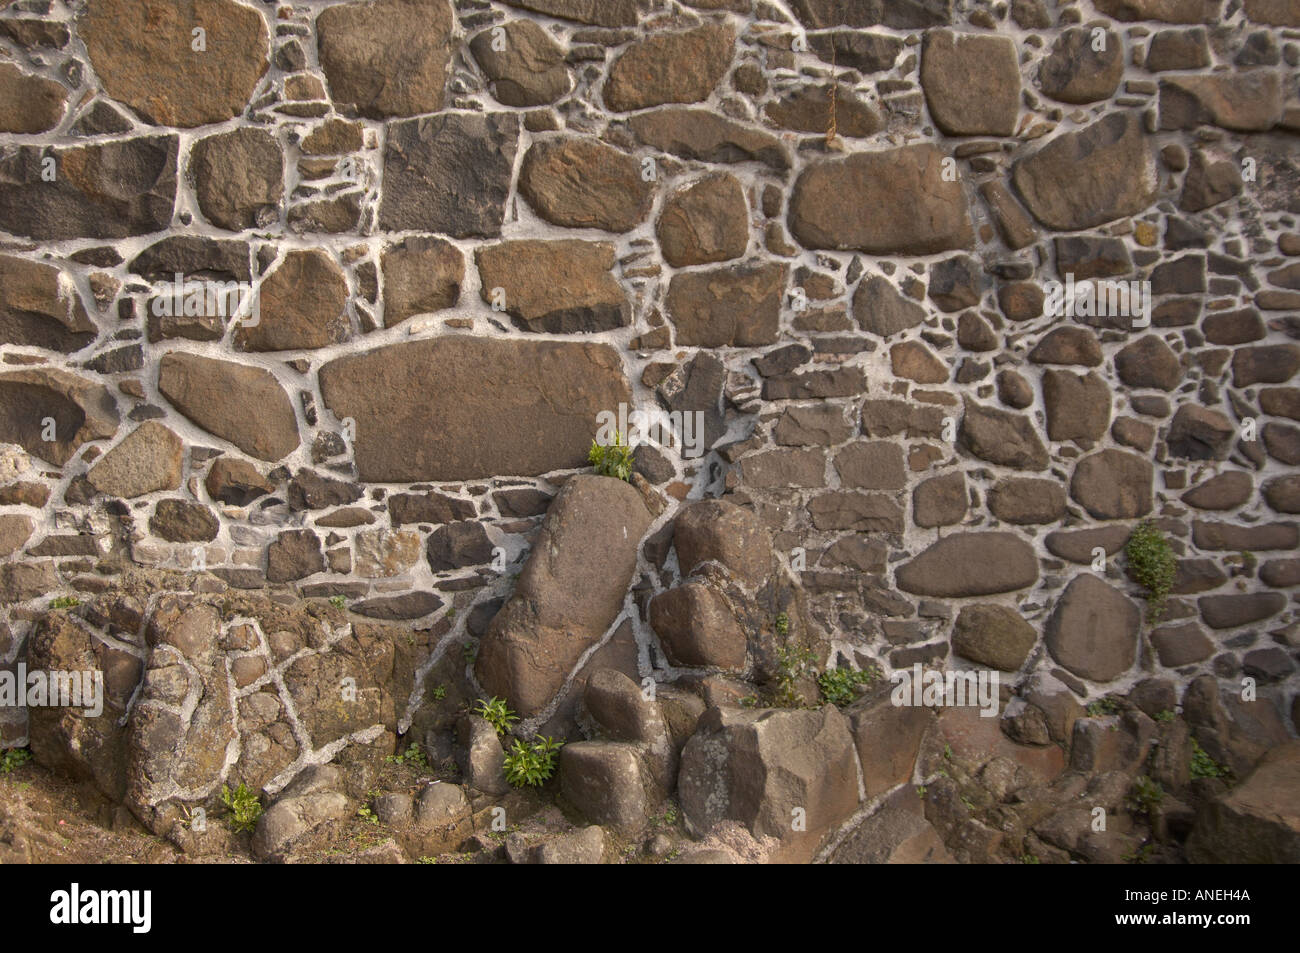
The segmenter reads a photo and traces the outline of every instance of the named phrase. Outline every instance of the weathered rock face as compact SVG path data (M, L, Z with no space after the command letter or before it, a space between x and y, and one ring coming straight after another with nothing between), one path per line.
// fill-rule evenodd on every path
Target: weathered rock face
M1144 210L1154 201L1156 185L1155 165L1138 116L1132 113L1114 113L1081 130L1057 136L1036 153L1015 163L1011 179L1030 212L1045 226L1062 230L1085 229Z
M1023 539L1013 534L971 532L951 535L932 545L919 555L896 570L895 577L899 588L915 594L944 597L962 597L1013 591L1031 586L1038 579L1038 564L1031 548Z
M649 211L655 185L642 177L640 164L636 158L593 139L575 138L543 140L530 148L520 169L519 190L539 216L554 224L572 228L595 228L618 233L629 231L642 221Z
M476 676L490 693L506 698L514 709L526 717L539 713L554 696L584 651L599 640L618 614L635 569L638 544L650 522L650 515L634 487L609 477L577 476L568 481L554 500L512 596L492 622L481 643L475 665Z
M923 45L920 77L930 111L940 129L950 135L1009 135L1014 131L1020 99L1020 75L1014 43L1008 38L956 33L945 30L927 31Z
M182 476L183 442L175 433L156 421L146 421L132 432L120 443L96 462L87 474L87 480L101 493L126 498L134 498L159 490L173 490L179 488Z
M624 112L671 103L695 103L706 99L729 67L733 56L735 36L731 28L720 24L707 24L687 31L657 34L632 45L611 64L604 88L604 100L607 107L615 112Z
M463 254L451 243L435 237L413 236L385 250L381 260L384 286L384 322L386 327L392 327L417 314L442 310L454 306L459 299L465 272L465 264Z
M958 616L952 634L952 650L962 656L989 667L1013 672L1019 670L1037 641L1037 632L1019 613L1009 607L995 604L976 604L963 607Z
M67 353L79 350L97 338L98 329L87 313L79 294L57 267L10 256L0 256L0 343L40 347Z
M790 156L779 140L770 134L704 109L666 107L636 114L629 119L629 126L640 141L647 145L679 157L709 162L731 163L757 161L779 172L790 168Z
M665 260L676 268L725 261L743 256L748 245L749 229L748 209L741 184L734 176L724 173L706 176L666 199L656 230Z
M257 129L243 128L209 137L196 143L191 154L189 173L195 187L200 210L209 221L222 228L237 231L276 221L284 189L283 154L272 135Z
M86 441L110 437L116 433L120 418L116 403L106 387L90 380L53 369L28 369L0 374L0 440L20 445L30 454L57 466L65 464Z
M942 153L931 145L915 145L882 152L862 153L811 165L799 176L791 196L788 222L792 236L807 248L851 249L873 254L923 255L971 246L973 239L968 209L960 183L942 176Z
M746 654L746 638L724 597L716 589L700 582L692 582L660 594L650 604L650 622L664 647L670 661L675 665L716 667L740 672L744 667Z
M486 302L497 303L499 294L504 296L504 310L525 330L555 333L603 331L627 325L630 321L630 308L624 291L610 273L614 263L614 248L610 244L567 240L543 242L522 240L481 247L475 255L481 278L481 295Z
M1124 70L1124 50L1122 41L1117 33L1107 30L1096 36L1091 28L1075 27L1061 33L1053 47L1051 54L1043 62L1040 72L1043 93L1059 101L1076 104L1092 102L1109 98L1118 86Z
M165 354L159 365L158 389L179 411L196 424L260 460L280 460L299 445L299 437L295 413L287 395L272 374L264 369L178 352Z
M317 20L319 58L335 101L353 106L361 115L376 119L408 116L442 110L448 66L452 53L453 12L447 0L373 0L363 3L346 3L323 10ZM400 80L394 81L387 69L375 69L377 63L401 63Z
M677 333L677 343L688 346L721 347L729 346L748 347L774 343L777 338L781 303L784 292L787 270L784 264L766 264L684 272L674 276L668 288L667 307Z
M190 0L181 5L159 0L109 0L89 5L76 22L91 63L108 93L156 125L190 127L225 121L243 112L268 65L268 27L260 11L231 0ZM201 42L192 34L196 26L204 31Z
M319 348L344 340L349 327L344 309L347 299L347 286L343 275L335 262L321 251L292 251L263 279L258 296L258 321L254 326L242 321L235 338L237 348L250 351L274 351Z
M1291 741L1270 751L1241 783L1207 804L1198 815L1187 846L1189 859L1197 863L1295 863L1300 856L1300 817L1296 813L1293 793L1300 782L1300 743Z
M356 419L356 461L362 479L380 482L463 479L504 473L533 474L582 465L597 427L596 414L630 400L630 391L615 352L603 345L446 338L393 345L328 363L320 373L325 404L340 418ZM440 365L446 372L430 379L425 369ZM485 431L497 436L492 442L479 439Z
M57 82L43 77L26 74L11 63L0 64L0 133L36 134L48 131L57 126L63 115L67 91Z
M565 64L565 51L536 22L517 19L502 25L503 37L499 41L496 29L482 31L470 41L469 48L492 82L492 91L495 98L505 105L520 107L545 105L556 101L569 92L570 80Z

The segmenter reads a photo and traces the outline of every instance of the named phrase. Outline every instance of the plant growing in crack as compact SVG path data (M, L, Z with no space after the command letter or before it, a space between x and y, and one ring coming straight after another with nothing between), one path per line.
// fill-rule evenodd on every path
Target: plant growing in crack
M565 744L546 736L539 736L531 742L524 742L516 737L509 751L505 753L504 765L507 782L516 787L531 786L535 787L539 786L554 775L559 749Z
M1150 521L1146 519L1135 529L1126 544L1125 550L1130 568L1136 581L1145 588L1148 605L1148 623L1155 624L1163 615L1166 599L1171 589L1177 566L1175 555L1164 533Z
M227 785L222 785L221 802L227 809L226 817L232 829L237 832L251 832L255 829L257 822L264 812L262 805L256 795L241 782L233 792Z
M630 482L633 468L632 449L625 444L621 433L615 432L613 445L604 446L593 440L587 459L595 468L598 474Z
M508 706L504 699L494 696L487 700L480 699L477 706L471 708L471 712L487 721L495 730L498 736L502 736L508 733L514 723L518 721L518 717Z

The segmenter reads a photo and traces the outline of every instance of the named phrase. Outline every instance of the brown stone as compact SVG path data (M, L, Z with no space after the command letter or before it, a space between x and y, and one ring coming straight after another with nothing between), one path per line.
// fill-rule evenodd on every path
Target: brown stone
M996 604L976 604L963 607L959 613L952 632L952 648L956 654L982 665L1008 672L1018 671L1037 642L1037 632L1014 608Z
M1225 510L1234 509L1248 501L1253 492L1253 482L1250 475L1242 471L1233 470L1214 476L1182 494L1181 500L1188 505L1205 510Z
M666 302L669 315L676 329L676 342L683 346L716 347L752 347L775 343L778 335L781 303L785 292L787 265L774 263L762 264L749 263L708 270L685 272L674 275L670 282Z
M180 487L182 476L183 441L172 431L157 421L146 421L137 428L96 462L87 473L87 478L97 491L108 495L130 499L160 490L174 490Z
M1038 560L1032 548L1019 535L995 532L959 532L941 539L895 570L897 588L913 594L946 598L975 596L1014 591L1032 586L1038 580Z
M571 83L565 64L565 51L539 24L528 20L513 20L499 26L480 32L469 41L469 48L491 83L492 96L507 106L522 107L547 105L563 97L569 90ZM503 45L504 49L494 49L494 45ZM496 43L499 35L502 43Z
M965 403L965 408L958 436L960 446L981 459L1000 465L1023 469L1043 470L1047 467L1049 460L1047 452L1030 418L978 404L968 399Z
M543 139L533 145L525 156L519 177L519 191L541 218L553 224L574 228L594 228L616 233L627 232L644 220L650 209L655 185L642 179L640 162L634 157L591 138Z
M729 68L734 54L735 35L731 27L717 23L709 23L686 31L653 33L629 46L610 66L603 92L605 106L616 112L624 112L671 103L695 103L707 99Z
M69 353L79 350L94 341L98 334L98 328L89 316L74 284L56 266L0 254L0 343L38 347Z
M30 135L46 132L57 126L63 115L67 91L62 84L44 77L23 73L16 65L6 62L0 64L0 133L12 133ZM4 21L10 25L16 21Z
M935 30L926 33L923 42L920 78L930 112L940 130L950 135L985 135L1008 136L1014 132L1020 100L1020 73L1014 42L1008 37Z
M736 177L726 173L716 173L697 180L666 198L656 229L664 259L674 268L725 261L743 256L747 248L749 236L749 213L743 190Z
M349 335L349 325L345 309L348 296L347 284L340 268L328 254L319 250L294 250L287 253L281 262L261 283L258 294L259 320L255 325L243 320L235 336L236 348L248 351L273 351L321 348L342 341Z
M445 240L430 236L413 236L385 249L381 260L384 288L384 326L392 327L417 314L434 312L454 306L459 299L465 271L464 257L458 248Z
M611 273L615 257L613 244L573 240L539 241L521 240L480 247L474 252L482 280L480 291L484 301L493 303L494 288L504 289L505 310L523 330L560 333L601 331L628 325L631 321L631 310L623 289Z
M1066 490L1058 481L1041 479L1008 478L1000 481L991 488L988 495L988 505L991 513L1000 520L1019 525L1031 525L1055 522L1064 517L1066 510Z
M271 224L278 220L279 207L284 193L284 162L282 152L274 137L261 129L248 127L204 138L194 144L189 163L189 174L194 184L199 207L204 217L218 227L235 231Z
M1128 344L1115 355L1115 367L1120 380L1132 388L1152 388L1168 391L1173 391L1182 380L1183 370L1177 356L1161 338L1153 334L1143 336Z
M892 346L890 350L891 367L895 376L926 384L946 383L949 376L949 369L947 364L932 353L923 343L916 341L904 341Z
M775 136L702 108L666 107L633 115L628 121L630 128L640 141L646 145L682 158L707 162L726 163L757 161L776 171L784 171L790 167L791 161L787 150Z
M0 442L17 443L29 453L56 466L61 466L74 456L84 442L112 437L116 433L120 419L117 407L108 389L101 384L58 370L46 368L33 368L0 374ZM53 440L46 441L48 418L54 421Z
M1149 460L1121 450L1106 449L1082 459L1076 464L1070 487L1070 495L1096 519L1130 519L1146 515L1152 508L1153 465Z
M1053 658L1073 674L1090 680L1105 682L1121 676L1132 667L1136 658L1141 611L1134 602L1096 576L1085 573L1075 577L1065 589L1045 627L1045 643Z
M964 476L960 471L932 477L918 484L913 491L913 519L917 526L928 528L958 524L965 518L968 506L968 496Z
M1116 31L1106 30L1101 34L1102 49L1097 51L1093 28L1088 27L1074 27L1065 30L1058 36L1050 53L1041 66L1039 75L1043 94L1059 101L1074 104L1089 103L1110 98L1116 90L1124 71L1124 45Z
M702 582L688 582L683 585L666 591L655 597L649 604L649 618L651 626L661 641L669 661L675 665L715 667L733 671L743 670L746 657L746 638L723 596L712 587Z

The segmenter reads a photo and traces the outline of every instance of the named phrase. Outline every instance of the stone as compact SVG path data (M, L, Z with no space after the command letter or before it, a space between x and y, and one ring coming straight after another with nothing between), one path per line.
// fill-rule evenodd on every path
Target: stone
M1102 683L1117 678L1132 668L1136 658L1141 611L1134 602L1096 576L1084 573L1074 577L1061 595L1044 628L1045 643L1053 659L1077 676Z
M1201 596L1198 600L1198 608L1205 623L1213 629L1235 628L1264 620L1280 612L1287 604L1286 596L1281 593L1269 592Z
M1261 132L1269 130L1282 117L1283 93L1279 73L1271 70L1247 70L1222 73L1168 77L1160 81L1159 104L1160 128L1164 130L1190 129L1205 123L1240 132Z
M955 312L978 304L983 280L982 267L974 258L964 255L959 255L934 263L931 267L927 292L930 299L944 312Z
M351 603L348 607L350 612L370 618L392 621L402 621L420 619L441 608L444 604L443 600L429 592L418 591L405 593L399 596L374 598Z
M925 255L972 246L973 234L967 203L960 182L946 180L942 173L943 154L931 144L918 144L890 150L854 153L846 157L810 164L797 178L789 203L788 224L791 234L804 248L856 250L871 254L900 255Z
M753 347L776 343L778 335L781 305L785 292L787 265L775 263L749 263L714 269L677 273L670 281L666 301L668 313L676 330L676 343L680 346L719 347Z
M31 135L47 132L55 128L63 117L67 91L61 83L38 75L26 74L12 63L0 63L0 133ZM10 25L18 21L9 20L4 23Z
M651 804L647 796L638 749L634 745L608 741L580 741L567 744L560 752L559 765L560 786L566 798L589 820L630 834L644 827L649 820Z
M22 547L32 535L35 525L30 517L18 514L0 514L0 558L7 557Z
M1210 478L1182 494L1181 501L1198 509L1215 510L1225 510L1234 509L1248 501L1253 493L1253 481L1248 473L1233 470L1225 472Z
M645 145L684 159L718 163L757 161L778 172L788 169L791 163L789 154L779 139L772 135L702 108L666 107L633 115L627 122L634 135Z
M175 273L179 272L188 278L227 281L251 281L252 275L249 260L249 248L246 242L230 240L217 240L191 235L174 235L151 244L130 261L129 271L152 282L169 282L174 280Z
M1201 809L1187 843L1188 859L1195 863L1267 864L1295 864L1300 857L1300 818L1294 793L1300 783L1300 742L1290 740L1268 751L1239 784L1220 794Z
M631 309L624 290L611 273L616 254L612 244L574 240L518 240L477 248L475 255L481 278L481 296L490 304L497 289L503 289L505 310L522 330L553 333L598 332L631 324Z
M1150 461L1134 454L1114 449L1106 449L1083 458L1076 464L1070 485L1070 495L1096 519L1130 519L1146 515L1152 508L1153 466Z
M470 789L496 796L504 795L511 790L504 772L504 752L496 730L481 717L465 714L460 717L457 723L456 759L461 769L465 784Z
M1020 99L1020 73L1014 42L1008 37L953 32L949 30L934 30L926 32L922 46L920 79L930 113L939 129L949 135L983 135L1008 136L1014 133Z
M1267 346L1237 348L1233 353L1231 364L1233 376L1233 386L1240 388L1260 383L1286 383L1300 371L1300 345L1269 345Z
M862 330L884 337L888 337L922 323L927 317L924 307L905 296L886 278L877 275L865 278L860 282L852 298L852 311L854 319Z
M78 15L77 30L101 85L108 96L130 107L152 124L187 128L225 121L242 114L269 64L268 24L257 10L233 0L193 0L180 8L167 0L108 0L90 5ZM205 26L204 49L196 51L191 31L196 23Z
M820 530L851 530L861 532L884 532L900 534L904 531L905 515L901 507L888 495L881 493L867 494L844 490L829 492L810 501L807 508L814 527Z
M846 710L862 770L866 798L873 798L911 779L923 740L934 721L930 711L914 706L897 706L890 702L891 691L884 684L869 689L849 706Z
M948 365L931 352L923 343L916 341L903 341L892 346L890 350L891 369L895 376L926 384L946 383L949 376Z
M1161 665L1170 668L1177 668L1209 658L1215 647L1200 625L1194 622L1187 622L1162 627L1152 631L1150 637Z
M288 530L280 533L268 547L266 579L274 584L293 581L325 570L325 561L317 535L310 530Z
M420 555L420 536L416 533L378 529L358 532L354 537L354 553L353 572L364 578L380 578L398 575L410 568L416 563Z
M857 775L853 741L847 718L830 705L818 710L769 710L709 709L701 719L700 726L683 749L677 792L688 833L700 838L729 820L740 822L755 837L773 837L780 842L773 860L804 863L813 857L824 838L855 811L858 802ZM790 821L794 808L805 810L806 829L796 831Z
M1018 250L1033 244L1037 239L1037 232L1030 218L1001 180L989 180L980 184L979 191L989 207L999 232L1007 246L1013 250Z
M635 26L637 22L637 8L635 0L503 0L507 5L595 26L611 28Z
M771 545L766 529L754 513L727 500L706 499L690 504L679 513L673 524L673 541L682 575L688 576L707 563L716 563L725 568L732 577L750 589L757 589L766 581L772 569Z
M907 483L903 449L900 445L885 441L857 441L846 446L835 455L834 464L842 487L872 490L902 490Z
M1263 320L1253 307L1236 311L1224 312L1217 312L1207 315L1201 326L1207 342L1212 344L1232 346L1262 339L1268 333Z
M1232 160L1210 161L1202 150L1195 150L1192 154L1188 171L1184 179L1183 190L1177 204L1182 211L1199 212L1221 203L1241 193L1243 185L1240 169Z
M1044 371L1042 384L1044 405L1046 411L1048 438L1054 441L1095 441L1103 436L1111 422L1111 390L1103 379L1093 371L1083 376L1056 369Z
M264 369L182 352L168 352L159 361L158 391L188 419L214 435L228 441L249 455L268 461L278 461L295 449L300 441L295 412L288 396L274 376Z
M1262 429L1263 440L1269 456L1282 463L1291 466L1300 465L1300 430L1295 427L1274 422L1267 422Z
M812 29L840 26L860 27L880 25L906 30L948 25L952 17L952 0L908 0L885 2L880 0L795 0L790 6L801 23Z
M440 238L429 236L409 236L400 243L385 248L381 259L384 293L384 327L394 327L414 315L434 312L450 308L458 302L465 273L464 256L456 246Z
M321 348L345 340L349 333L349 323L345 309L348 297L347 284L341 269L326 252L314 249L288 251L280 263L263 279L258 292L258 323L241 322L235 337L236 348L248 351L277 351Z
M654 193L654 183L642 179L640 162L634 157L592 138L576 137L538 141L527 152L520 170L519 191L541 218L553 224L573 228L594 228L616 233L628 232L643 221L649 213Z
M742 257L747 249L749 236L749 213L743 190L736 177L726 173L716 173L699 179L668 196L656 226L656 233L665 261L675 268L720 262Z
M1055 522L1063 518L1066 512L1066 490L1058 481L1037 479L1007 478L998 482L988 492L988 504L990 512L1000 520L1019 525L1035 525Z
M340 419L351 417L356 421L354 455L360 479L370 482L452 481L506 475L531 476L554 470L584 466L597 427L596 414L632 401L619 356L607 345L444 336L439 338L399 343L336 359L322 366L319 377L324 404ZM441 368L439 375L429 376L431 366ZM483 433L493 433L492 441L482 440Z
M448 0L375 0L371 2L339 4L322 11L316 19L318 56L334 102L355 108L360 115L373 119L410 116L438 111L444 107L444 90L453 49L454 14Z
M734 54L735 35L732 27L719 23L707 23L701 26L683 31L653 33L633 43L612 62L602 91L606 107L616 112L625 112L672 103L695 103L707 99L729 68Z
M170 226L177 187L177 135L133 138L66 148L23 146L10 148L0 160L0 229L43 242L77 238L113 239L159 231ZM54 158L55 179L48 182L42 175L45 157Z
M113 437L121 420L116 404L108 389L101 384L53 368L30 368L0 374L0 442L17 444L32 455L60 467L73 457L85 442ZM53 440L45 441L47 417L54 420Z
M1110 98L1117 89L1124 70L1124 46L1118 34L1110 29L1100 33L1101 49L1097 50L1097 39L1091 27L1073 27L1065 30L1057 37L1050 53L1041 66L1039 76L1043 93L1053 99L1072 104L1084 104Z
M509 114L445 113L389 123L384 159L384 191L378 212L380 228L391 231L418 231L442 233L454 238L492 238L500 234L511 182L519 132L519 118Z
M1128 248L1121 239L1101 236L1059 236L1052 241L1056 252L1056 271L1062 279L1071 274L1078 281L1127 275L1133 273L1133 264Z
M492 96L505 105L519 107L539 106L554 103L568 93L571 83L565 64L565 51L539 24L528 20L513 20L477 34L469 42L469 49L490 81ZM494 49L494 45L505 47L499 50Z
M996 380L997 391L999 400L1004 404L1015 409L1025 409L1033 403L1034 397L1033 388L1023 376L1011 369L1004 369L998 373Z
M1161 30L1153 35L1149 43L1145 67L1150 73L1172 70L1201 69L1210 65L1211 59L1205 29L1199 27L1188 30Z
M247 506L256 499L275 491L275 485L264 477L251 463L234 457L224 456L217 459L212 465L204 482L210 499L235 506Z
M305 841L312 832L330 823L344 821L348 812L348 800L340 791L329 789L341 783L341 773L335 765L319 766L318 771L329 770L330 785L312 786L303 792L301 782L295 782L258 820L251 844L253 855L263 861L283 862L289 859L295 846Z
M183 500L166 499L158 501L148 523L151 534L170 542L209 542L215 539L220 528L219 521L209 508L201 504Z
M1300 530L1295 523L1256 524L1251 526L1240 526L1219 522L1195 520L1193 524L1193 540L1197 548L1204 550L1261 551L1276 549L1293 549L1300 546ZM1269 499L1270 485L1290 478L1279 478L1264 485L1265 498Z
M945 846L937 830L925 818L924 803L917 795L919 789L907 784L889 796L876 811L852 829L826 861L833 864L950 864L956 862Z
M1056 364L1096 367L1103 363L1100 342L1090 329L1068 326L1055 327L1045 335L1027 355L1029 361L1038 364Z
M927 528L957 524L964 519L968 508L968 495L964 476L960 471L932 477L920 483L913 489L913 519L917 526Z
M835 61L840 68L851 68L865 74L887 71L892 67L904 45L902 38L881 33L852 30L837 30L833 32L816 34L807 37L808 47L824 62Z
M977 404L967 398L958 437L959 446L987 462L1019 469L1043 470L1048 466L1048 454L1029 417Z
M426 551L427 560L432 571L438 573L478 565L486 565L493 557L493 543L486 530L484 524L473 521L451 522L436 528L428 537Z
M540 712L559 690L583 653L600 639L621 610L627 589L634 575L640 541L652 520L638 492L630 484L608 477L581 475L568 479L552 503L512 595L494 619L481 640L474 671L485 690L504 698L525 718Z
M1131 342L1115 354L1115 367L1120 380L1128 386L1136 388L1152 388L1167 391L1173 391L1182 380L1183 370L1177 356L1161 338L1153 334L1147 334Z
M746 638L726 600L717 590L703 582L692 581L661 593L649 602L649 622L659 639L670 662L675 665L715 667L736 672L743 671L746 659Z
M828 446L845 442L853 433L853 428L844 418L843 412L837 407L809 407L791 406L784 411L773 430L773 438L778 445L791 446Z
M800 132L825 134L830 125L831 107L831 85L808 85L798 87L764 106L763 115L771 123L781 128ZM835 113L837 134L855 138L866 138L881 130L883 124L876 110L856 96L850 88L841 85L835 91Z
M1145 20L1181 24L1214 23L1218 21L1220 0L1099 0L1094 4L1099 12L1114 19L1129 22Z
M1014 591L1032 586L1038 580L1038 561L1032 548L1018 535L994 532L963 532L944 537L895 570L897 588L913 594L947 598L975 596Z
M741 480L745 485L759 489L802 487L820 487L825 485L825 452L815 449L779 449L748 456L740 461Z
M240 128L199 140L192 148L188 169L200 210L209 222L221 228L238 231L277 221L284 192L284 161L281 149L272 135L258 128Z
M1085 229L1141 212L1153 203L1156 193L1155 162L1138 114L1117 111L1079 130L1057 135L1035 153L1016 162L1012 170L1012 183L1034 217L1050 228L1065 231Z
M964 606L960 611L952 631L952 648L956 654L982 665L1008 672L1019 671L1037 642L1037 631L1014 608L996 604L985 603Z
M1193 460L1222 460L1227 458L1237 434L1234 426L1222 413L1194 404L1185 404L1180 406L1169 426L1167 445L1171 456Z
M73 282L58 267L8 255L0 255L0 343L43 348L71 354L93 342L98 335L98 328L89 316Z
M1264 413L1279 416L1283 416L1295 420L1300 420L1300 388L1273 387L1275 388L1262 388L1259 393L1260 408Z
M87 473L87 479L98 492L113 496L130 499L161 490L175 490L181 486L184 443L175 433L157 421L146 421L98 460Z

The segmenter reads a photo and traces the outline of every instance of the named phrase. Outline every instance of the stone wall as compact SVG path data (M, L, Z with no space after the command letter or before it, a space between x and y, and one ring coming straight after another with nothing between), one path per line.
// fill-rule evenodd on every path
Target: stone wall
M1047 678L1083 703L1145 687L1176 704L1199 676L1231 695L1254 679L1253 717L1273 741L1296 734L1300 478L1300 12L1288 0L883 0L385 0L283 4L209 0L9 0L0 14L0 663L15 663L53 597L114 598L140 568L162 575L150 590L336 600L356 624L399 623L420 633L422 676L484 638L489 651L453 677L510 696L535 726L577 737L571 714L598 656L632 676L699 686L707 699L738 698L774 677L773 617L782 610L822 664L996 668L1019 696ZM547 536L607 557L519 577L539 616L499 621L553 497L585 463L599 414L623 405L702 413L706 455L640 447L634 481L649 518L599 499ZM747 510L773 546L758 574L684 579L680 504L721 495ZM1148 517L1170 538L1179 568L1163 618L1152 625L1122 551L1133 527ZM1148 282L1150 314L1052 313L1051 283L1068 279ZM258 308L243 319L168 303L175 276L198 282L247 282ZM374 732L446 728L415 680L383 689L392 713L365 722ZM573 624L587 641L524 678L509 642ZM599 532L602 516L645 528L645 542L627 562ZM563 606L563 586L590 586L599 611ZM27 725L9 720L3 738L23 744Z

